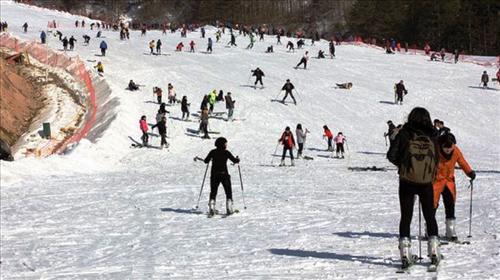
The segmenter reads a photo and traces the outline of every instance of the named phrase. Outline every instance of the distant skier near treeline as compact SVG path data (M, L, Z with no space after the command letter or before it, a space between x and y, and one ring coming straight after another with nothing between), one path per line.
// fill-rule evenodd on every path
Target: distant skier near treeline
M227 149L227 139L223 137L218 137L215 142L216 149L211 150L203 161L207 164L212 161L210 184L209 207L209 216L215 215L216 211L216 199L218 190L218 186L222 183L226 196L226 214L229 215L233 214L234 210L230 175L229 175L227 167L227 161L228 159L236 164L240 162L239 157L234 157Z

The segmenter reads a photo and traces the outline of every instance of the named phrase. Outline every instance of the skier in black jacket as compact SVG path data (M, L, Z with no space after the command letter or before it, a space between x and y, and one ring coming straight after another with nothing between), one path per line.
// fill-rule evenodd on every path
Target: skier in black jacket
M286 98L290 95L296 106L296 101L292 93L293 88L294 90L294 85L291 83L289 79L287 79L285 84L284 85L281 90L285 90L285 95L283 99L282 98L282 103L285 103Z
M162 150L164 145L168 148L168 144L166 140L166 135L167 131L166 124L167 120L165 116L163 116L160 121L156 124L152 126L152 130L157 127L161 138L161 142L160 147Z
M395 85L396 102L395 103L397 104L399 102L401 106L403 103L403 96L407 94L408 92L405 87L402 79L400 82Z
M401 217L399 227L399 246L403 267L410 266L414 261L411 251L410 228L413 212L413 208L415 200L415 195L419 195L419 200L427 227L426 231L429 237L428 244L428 254L431 258L431 262L435 264L439 263L441 256L439 251L438 228L433 207L434 202L433 183L437 169L439 157L437 147L437 134L434 128L428 111L424 108L416 107L410 113L408 117L408 122L403 125L391 143L390 147L387 153L387 157L389 161L398 167L399 179L399 200L401 211Z
M264 72L258 67L256 69L251 71L253 74L251 75L256 77L256 79L254 85L256 86L259 81L262 87L263 87L262 77L265 76Z
M216 211L215 209L217 192L219 184L222 183L226 196L226 213L229 215L233 213L233 202L230 176L227 169L227 159L231 160L235 164L240 162L239 158L233 156L231 152L227 151L227 140L223 137L218 137L215 142L216 149L211 150L204 160L207 165L211 160L212 162L210 185L211 187L209 203L209 214L210 216L214 215Z

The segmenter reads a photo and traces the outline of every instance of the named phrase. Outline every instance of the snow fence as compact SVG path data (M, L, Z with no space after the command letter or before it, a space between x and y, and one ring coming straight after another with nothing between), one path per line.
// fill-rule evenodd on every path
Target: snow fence
M24 52L45 65L63 70L73 77L75 81L79 82L86 91L78 96L80 103L85 105L86 111L80 126L75 131L72 135L68 137L51 139L45 146L41 147L34 151L34 155L40 157L46 157L53 154L60 153L64 153L70 146L74 147L81 139L85 138L94 143L100 137L116 116L114 108L119 104L116 98L111 99L111 90L105 81L97 77L91 78L90 71L87 70L84 63L79 57L70 57L63 53L58 52L51 49L45 45L37 42L28 42L22 41L7 33L0 35L0 47L9 49L18 53Z

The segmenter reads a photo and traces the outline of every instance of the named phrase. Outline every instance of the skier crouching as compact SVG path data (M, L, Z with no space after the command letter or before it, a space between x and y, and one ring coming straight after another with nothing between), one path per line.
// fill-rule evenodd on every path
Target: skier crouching
M218 137L215 142L216 149L211 150L204 160L207 165L211 160L212 162L210 185L211 186L209 202L209 216L215 215L216 211L215 207L216 203L216 198L219 184L222 183L226 196L226 214L229 215L233 214L233 203L231 181L227 168L227 159L231 160L235 164L240 162L239 157L234 157L227 149L227 140L223 137Z

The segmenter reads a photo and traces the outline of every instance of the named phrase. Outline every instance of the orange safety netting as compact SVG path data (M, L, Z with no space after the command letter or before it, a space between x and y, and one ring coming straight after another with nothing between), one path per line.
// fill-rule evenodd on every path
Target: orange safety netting
M80 102L86 105L87 110L84 118L83 125L77 129L75 133L70 136L63 139L52 139L44 146L35 151L36 156L45 157L55 153L63 152L69 144L76 143L85 137L95 123L97 109L95 91L91 77L84 64L78 57L69 57L62 53L57 52L44 45L37 42L24 42L6 33L0 36L0 47L6 48L18 52L22 51L44 64L57 68L63 69L73 77L75 81L81 82L85 88L88 96L81 96Z

